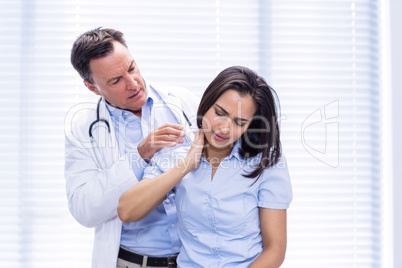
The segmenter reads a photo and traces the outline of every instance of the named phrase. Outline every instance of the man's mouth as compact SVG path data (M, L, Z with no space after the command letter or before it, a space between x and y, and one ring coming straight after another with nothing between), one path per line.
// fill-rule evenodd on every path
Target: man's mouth
M137 97L141 90L136 90L138 91L134 93L136 94L131 95L133 96L128 97L128 99L132 99L136 97Z

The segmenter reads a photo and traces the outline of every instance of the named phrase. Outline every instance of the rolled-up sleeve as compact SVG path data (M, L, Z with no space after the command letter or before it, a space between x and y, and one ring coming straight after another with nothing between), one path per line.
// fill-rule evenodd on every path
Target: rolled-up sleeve
M129 158L130 164L133 171L137 179L140 180L143 178L144 171L149 165L140 155L137 148L134 148L131 152L126 154L126 157Z
M147 168L145 168L143 177L150 179L154 178L171 169L179 163L183 159L184 159L188 152L190 147L186 146L179 147L172 150L163 150L155 155L151 160Z
M143 177L145 178L152 179L162 174L163 172L155 162L151 161L148 166L148 167L145 168Z

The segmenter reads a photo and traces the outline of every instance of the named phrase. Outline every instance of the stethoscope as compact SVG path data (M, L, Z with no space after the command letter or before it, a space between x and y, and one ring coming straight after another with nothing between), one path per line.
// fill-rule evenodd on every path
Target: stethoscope
M100 111L99 113L100 108L100 104L102 100L102 97L101 97L98 102L97 106L97 110L96 115L97 115L96 120L95 120L90 124L89 129L89 136L91 140L93 139L92 132L93 127L98 123L103 122L106 124L107 128L109 133L111 133L109 122L105 119L100 118ZM183 109L182 111L183 115L190 127L192 126L192 125Z
M93 127L98 123L103 122L106 124L109 133L111 132L109 122L105 119L101 119L99 113L100 115L99 109L100 111L100 105L102 98L100 98L97 105L97 109L96 116L97 114L96 120L95 120L90 124L89 129L89 136L91 139L91 140L93 139L92 132Z

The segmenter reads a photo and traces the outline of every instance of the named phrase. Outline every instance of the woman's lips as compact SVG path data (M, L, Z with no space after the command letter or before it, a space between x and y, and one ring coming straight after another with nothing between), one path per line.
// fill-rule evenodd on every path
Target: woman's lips
M215 133L213 135L215 140L219 141L223 141L227 139L228 138L226 138Z

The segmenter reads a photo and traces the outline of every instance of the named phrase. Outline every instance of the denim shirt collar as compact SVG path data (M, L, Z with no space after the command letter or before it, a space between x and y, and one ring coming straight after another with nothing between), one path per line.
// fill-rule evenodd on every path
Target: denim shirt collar
M230 154L221 161L230 160L234 157L239 161L241 161L243 160L239 153L239 149L241 148L239 140L235 141L233 148ZM202 156L201 155L201 160L207 162L209 162Z
M230 159L233 157L237 158L240 162L242 159L239 153L239 149L241 148L239 140L238 139L235 143L233 148L230 154L227 158Z

